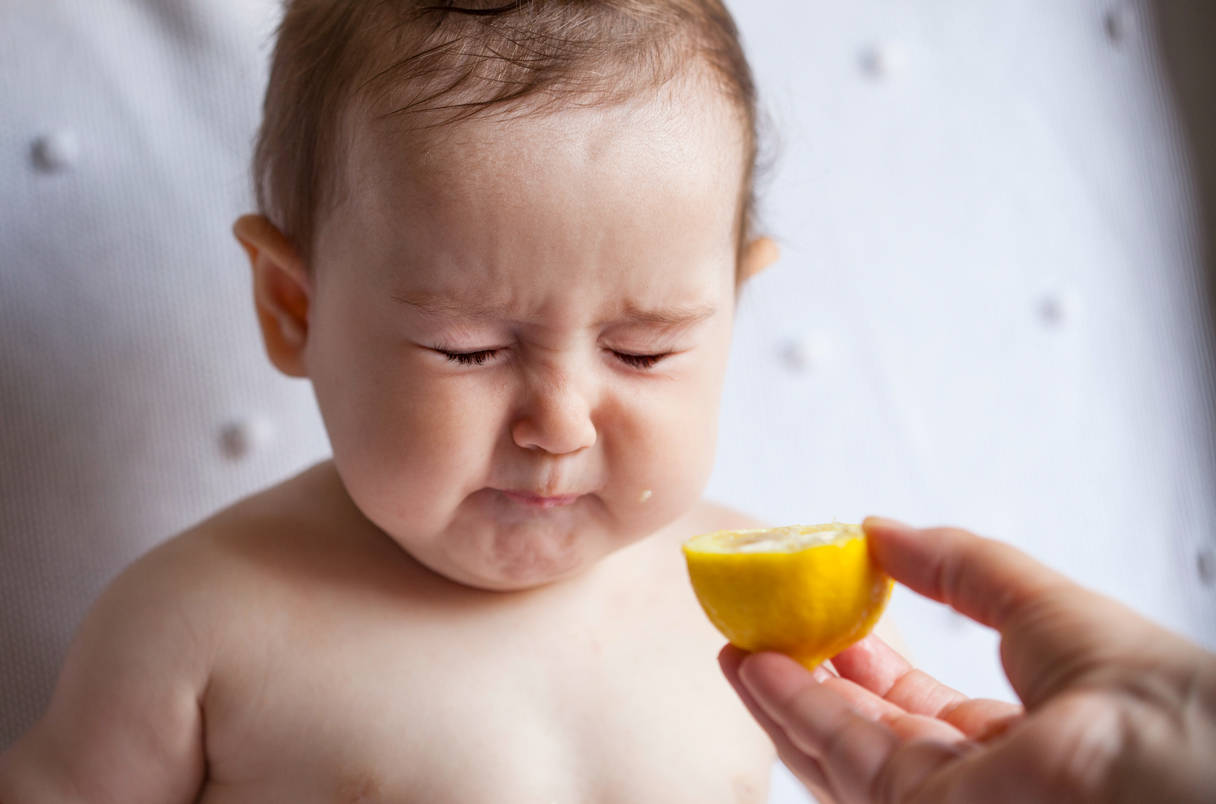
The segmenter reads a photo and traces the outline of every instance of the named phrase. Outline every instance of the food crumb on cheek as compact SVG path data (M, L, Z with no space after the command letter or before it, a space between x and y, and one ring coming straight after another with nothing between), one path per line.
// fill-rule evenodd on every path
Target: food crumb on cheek
M644 489L639 496L638 501L640 503L644 503L650 499L652 495L652 490L648 489Z

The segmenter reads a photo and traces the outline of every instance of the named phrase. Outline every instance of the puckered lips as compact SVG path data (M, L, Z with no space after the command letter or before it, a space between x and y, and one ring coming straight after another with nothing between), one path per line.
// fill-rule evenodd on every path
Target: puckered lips
M579 493L571 494L552 495L540 494L526 490L512 490L504 489L500 492L505 498L521 506L534 509L547 509L564 507L574 504L584 495Z

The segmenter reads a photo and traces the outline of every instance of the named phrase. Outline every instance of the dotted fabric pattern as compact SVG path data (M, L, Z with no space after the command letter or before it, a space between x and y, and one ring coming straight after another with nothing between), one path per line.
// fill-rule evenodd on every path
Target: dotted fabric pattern
M921 524L953 523L1005 540L1210 647L1216 647L1216 388L1211 299L1216 277L1216 49L1216 3L1033 0L1015 3L753 0L733 3L778 144L776 169L761 187L763 222L782 244L783 260L749 285L742 300L710 496L777 524L853 519L877 512ZM108 3L44 0L0 5L0 426L0 747L25 731L45 706L70 636L105 583L138 554L225 504L326 454L324 435L307 384L276 376L257 343L244 256L228 233L234 216L251 208L247 170L275 13L273 0L151 0ZM991 634L898 591L890 614L924 668L970 694L1007 697ZM797 787L778 771L773 802L802 800Z
M922 525L955 524L1011 542L1053 567L1216 650L1216 374L1212 300L1216 277L1216 4L1166 0L1038 0L995 2L732 2L769 114L776 167L761 188L763 224L780 242L783 260L751 283L741 302L710 495L775 524L855 520L875 512ZM992 633L898 588L888 612L921 667L970 695L1010 698ZM771 801L783 804L807 800L797 783L778 767Z
M253 313L248 262L229 230L237 215L253 209L247 163L257 122L276 3L245 0L96 3L53 1L5 3L0 9L0 194L0 565L0 746L9 744L45 709L69 640L93 600L121 568L163 539L256 488L289 474L328 453L323 431L308 384L279 376L263 355Z
M955 524L1017 544L1049 564L1212 648L1216 642L1216 367L1211 303L1216 271L1216 55L1207 42L1216 32L1216 5L1179 2L888 3L867 0L846 4L781 2L734 4L776 135L777 168L762 189L764 226L780 241L784 259L749 286L741 303L711 495L774 523L849 521L877 512L922 525ZM890 613L922 666L968 693L1008 698L992 635L943 609L897 591Z

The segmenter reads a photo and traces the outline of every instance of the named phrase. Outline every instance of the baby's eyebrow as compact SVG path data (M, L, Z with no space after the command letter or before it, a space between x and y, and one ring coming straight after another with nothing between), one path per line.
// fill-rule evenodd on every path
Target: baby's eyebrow
M681 327L693 325L712 317L716 312L716 308L710 305L677 306L673 307L650 309L641 308L633 305L627 305L621 319L630 323L645 324L669 327Z
M465 300L439 294L413 292L415 293L394 293L391 297L394 301L413 308L425 314L456 315L466 318L481 319L498 319L510 317L512 313L508 304ZM633 304L626 304L620 313L601 323L622 323L648 325L674 328L690 326L711 318L718 311L713 305L701 304L652 308L646 308Z
M488 304L483 301L469 301L438 294L424 293L412 293L408 294L394 293L391 297L394 301L414 308L423 313L434 314L459 315L463 317L480 319L501 318L507 314L507 304Z

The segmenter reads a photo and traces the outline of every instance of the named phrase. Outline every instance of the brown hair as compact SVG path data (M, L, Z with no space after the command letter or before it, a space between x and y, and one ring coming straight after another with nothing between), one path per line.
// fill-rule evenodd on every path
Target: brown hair
M260 210L281 229L308 264L319 219L339 194L342 119L356 101L371 107L391 107L390 116L409 119L411 130L422 132L493 110L509 114L547 110L566 103L613 103L698 68L712 79L737 109L743 127L745 155L738 233L741 246L754 224L757 136L756 90L734 21L720 0L517 0L508 3L411 0L284 0L284 13L277 35L253 164L256 197Z

